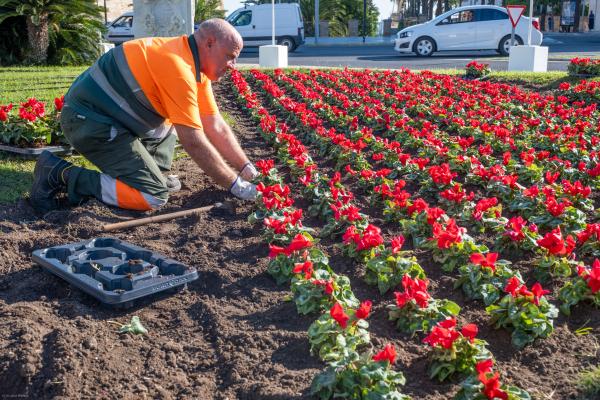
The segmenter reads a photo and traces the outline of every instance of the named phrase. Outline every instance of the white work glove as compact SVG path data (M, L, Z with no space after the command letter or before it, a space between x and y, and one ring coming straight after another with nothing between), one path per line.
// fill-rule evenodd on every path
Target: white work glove
M240 172L239 176L248 181L250 181L257 177L259 174L257 170L254 165L250 162L249 162L244 165L244 166Z
M230 191L233 195L243 200L254 200L257 196L256 185L243 179L242 177L238 176L231 186Z

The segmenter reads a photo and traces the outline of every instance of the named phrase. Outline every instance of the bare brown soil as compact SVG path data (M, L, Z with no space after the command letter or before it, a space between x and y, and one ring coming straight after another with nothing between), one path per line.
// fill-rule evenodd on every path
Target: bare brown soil
M141 399L147 398L248 399L285 399L308 398L311 379L324 365L310 354L306 332L315 316L299 316L286 288L277 286L266 272L267 248L260 237L260 229L245 222L252 204L238 202L237 215L213 213L130 229L110 235L161 253L198 269L200 278L183 291L142 302L132 309L123 311L106 308L93 299L32 263L32 250L100 236L98 226L140 215L91 201L79 207L58 209L41 219L35 217L26 200L0 207L0 396L5 397L72 399L88 398ZM519 352L511 348L509 331L493 330L485 325L488 319L480 302L467 303L461 292L452 290L453 278L445 275L422 253L418 258L433 283L432 295L451 299L462 305L461 321L476 322L480 327L480 337L488 341L504 380L527 389L538 399L575 399L577 373L587 366L599 364L597 332L600 328L600 312L586 306L577 306L570 318L559 317L554 335ZM362 281L360 268L341 255L327 240L322 245L330 255L333 269L350 277L355 294L361 299L372 299L375 306L370 320L373 345L379 347L391 340L399 351L398 369L404 371L408 382L403 391L417 400L449 400L459 387L455 383L439 384L426 377L427 350L418 337L412 338L398 334L386 317L385 305L391 302L392 295L381 296ZM230 197L198 169L188 157L176 161L174 168L185 186L160 213L208 205ZM217 85L217 94L221 107L236 119L235 131L252 159L274 156L245 115L239 111L231 98L229 88ZM137 314L150 333L145 337L117 334L118 325L126 323ZM578 336L573 331L583 326L594 328L591 334ZM399 229L382 223L386 234L396 234Z

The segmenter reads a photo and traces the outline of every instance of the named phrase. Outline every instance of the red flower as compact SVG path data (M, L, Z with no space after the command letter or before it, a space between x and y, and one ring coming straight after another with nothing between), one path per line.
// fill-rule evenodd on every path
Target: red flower
M509 229L503 234L509 238L514 241L520 241L524 239L526 235L521 231L525 226L527 222L520 216L516 217L510 218L507 225L511 229Z
M268 175L270 170L275 167L274 166L274 160L270 159L266 160L258 160L256 163L256 167L260 170L263 175Z
M428 208L424 211L427 213L427 221L429 225L434 225L432 224L438 220L438 219L444 215L445 215L445 211L443 209L436 207L430 207L432 208Z
M426 201L421 198L417 198L413 203L412 205L407 208L407 212L410 217L415 212L419 213L427 210L429 207Z
M444 163L438 166L431 166L428 171L434 183L439 184L447 185L451 183L452 179L457 176L457 173L452 172L448 163Z
M486 253L488 254L473 253L470 257L471 263L492 269L495 273L495 263L498 257L498 253Z
M451 318L437 324L432 330L428 336L422 342L428 344L433 347L438 346L438 345L445 349L451 349L455 341L461 336L460 333L455 330L456 322L455 318Z
M531 293L532 293L534 297L533 301L535 305L539 306L539 299L544 295L550 293L550 291L548 290L544 290L539 282L536 282L531 288Z
M19 116L23 119L33 122L38 118L45 116L45 106L43 102L40 102L34 98L29 98L26 102L22 103L19 109Z
M344 329L347 327L347 323L349 319L349 317L344 311L342 307L339 303L336 302L330 310L330 314L333 319Z
M396 359L396 352L394 346L391 344L387 344L382 351L378 353L372 357L373 361L380 362L387 361L391 364L394 364Z
M64 95L62 96L54 99L54 101L55 107L57 111L61 111L63 107L64 103Z
M476 325L471 323L471 324L464 325L461 330L461 334L465 337L468 338L471 343L473 343L475 338L476 337L478 333L478 329Z
M331 295L334 291L334 286L332 281L327 281L325 284L324 292L329 295Z
M273 245L269 245L269 251L270 249L269 256L270 258L274 258L278 256L280 254L285 254L285 248L279 246Z
M479 379L484 385L483 393L489 400L495 399L508 400L508 394L500 389L499 375L496 371L490 379L484 374L479 374Z
M414 300L418 307L425 308L428 306L428 301L431 297L427 291L427 287L429 282L427 279L422 280L417 278L412 278L408 275L404 275L402 279L402 285L404 289L404 293L396 292L394 294L396 298L396 303L398 307L403 308L407 302Z
M391 249L393 254L396 254L401 251L401 249L405 241L405 239L403 235L399 235L391 240Z
M285 250L287 255L290 255L292 252L301 250L308 247L312 246L312 242L305 236L303 234L299 233L293 238L291 243L287 246Z
M537 244L547 249L550 254L558 256L562 256L567 255L571 253L575 247L575 241L571 235L567 236L566 240L564 240L559 226L550 232L545 235L542 239L537 240Z
M521 283L519 279L515 276L509 278L506 285L505 286L504 290L506 293L510 293L513 297L517 297L517 292L521 285Z
M310 260L308 260L303 263L296 263L292 272L296 274L304 273L304 277L307 281L311 278L314 271L313 264Z
M484 374L491 372L493 365L493 360L491 359L486 359L488 360L481 361L476 364L476 370L479 375Z
M549 213L554 216L558 217L563 214L565 208L570 206L573 204L568 200L564 200L560 203L558 203L555 197L548 197L546 201L546 207Z
M473 213L473 217L474 219L479 221L482 217L484 212L488 210L488 209L497 205L498 201L496 197L491 197L493 198L484 198L478 201L476 205Z
M545 179L548 184L553 184L559 178L560 174L560 172L558 171L554 173L552 173L549 171L547 171L545 175Z
M372 302L369 300L365 300L367 301L362 302L356 312L355 315L358 319L365 319L369 316L370 310L371 312Z
M433 237L429 240L437 240L438 248L442 249L446 249L450 247L454 244L462 242L462 236L466 230L465 228L457 227L455 219L449 219L446 223L445 227L438 223L433 223Z
M9 104L6 106L0 106L0 121L5 122L8 118L8 113L12 110L13 104Z

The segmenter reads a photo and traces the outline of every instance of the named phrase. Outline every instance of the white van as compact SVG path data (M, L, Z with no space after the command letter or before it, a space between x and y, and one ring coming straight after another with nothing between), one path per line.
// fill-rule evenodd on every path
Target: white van
M243 38L244 46L249 47L272 44L272 4L261 4L248 6L235 10L225 19L234 26ZM288 48L288 52L293 52L299 45L304 44L304 29L303 20L299 4L295 3L277 3L275 6L275 38L278 45L284 45Z

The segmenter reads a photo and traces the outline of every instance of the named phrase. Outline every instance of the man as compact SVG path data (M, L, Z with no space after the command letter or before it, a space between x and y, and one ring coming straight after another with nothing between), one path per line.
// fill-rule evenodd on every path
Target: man
M249 200L256 198L256 188L249 181L257 175L256 169L248 159L229 127L220 115L213 96L211 82L219 80L235 63L244 44L237 31L226 20L212 19L202 23L193 35L170 38L149 38L133 40L113 49L104 55L75 81L66 95L61 115L61 129L73 147L98 167L102 173L78 167L47 152L43 153L36 164L30 202L37 212L44 213L56 208L56 193L66 189L70 204L78 204L92 196L107 204L133 210L148 210L158 208L167 202L170 189L177 189L178 181L168 182L161 173L170 170L177 135L183 147L200 168L218 184L239 198Z

